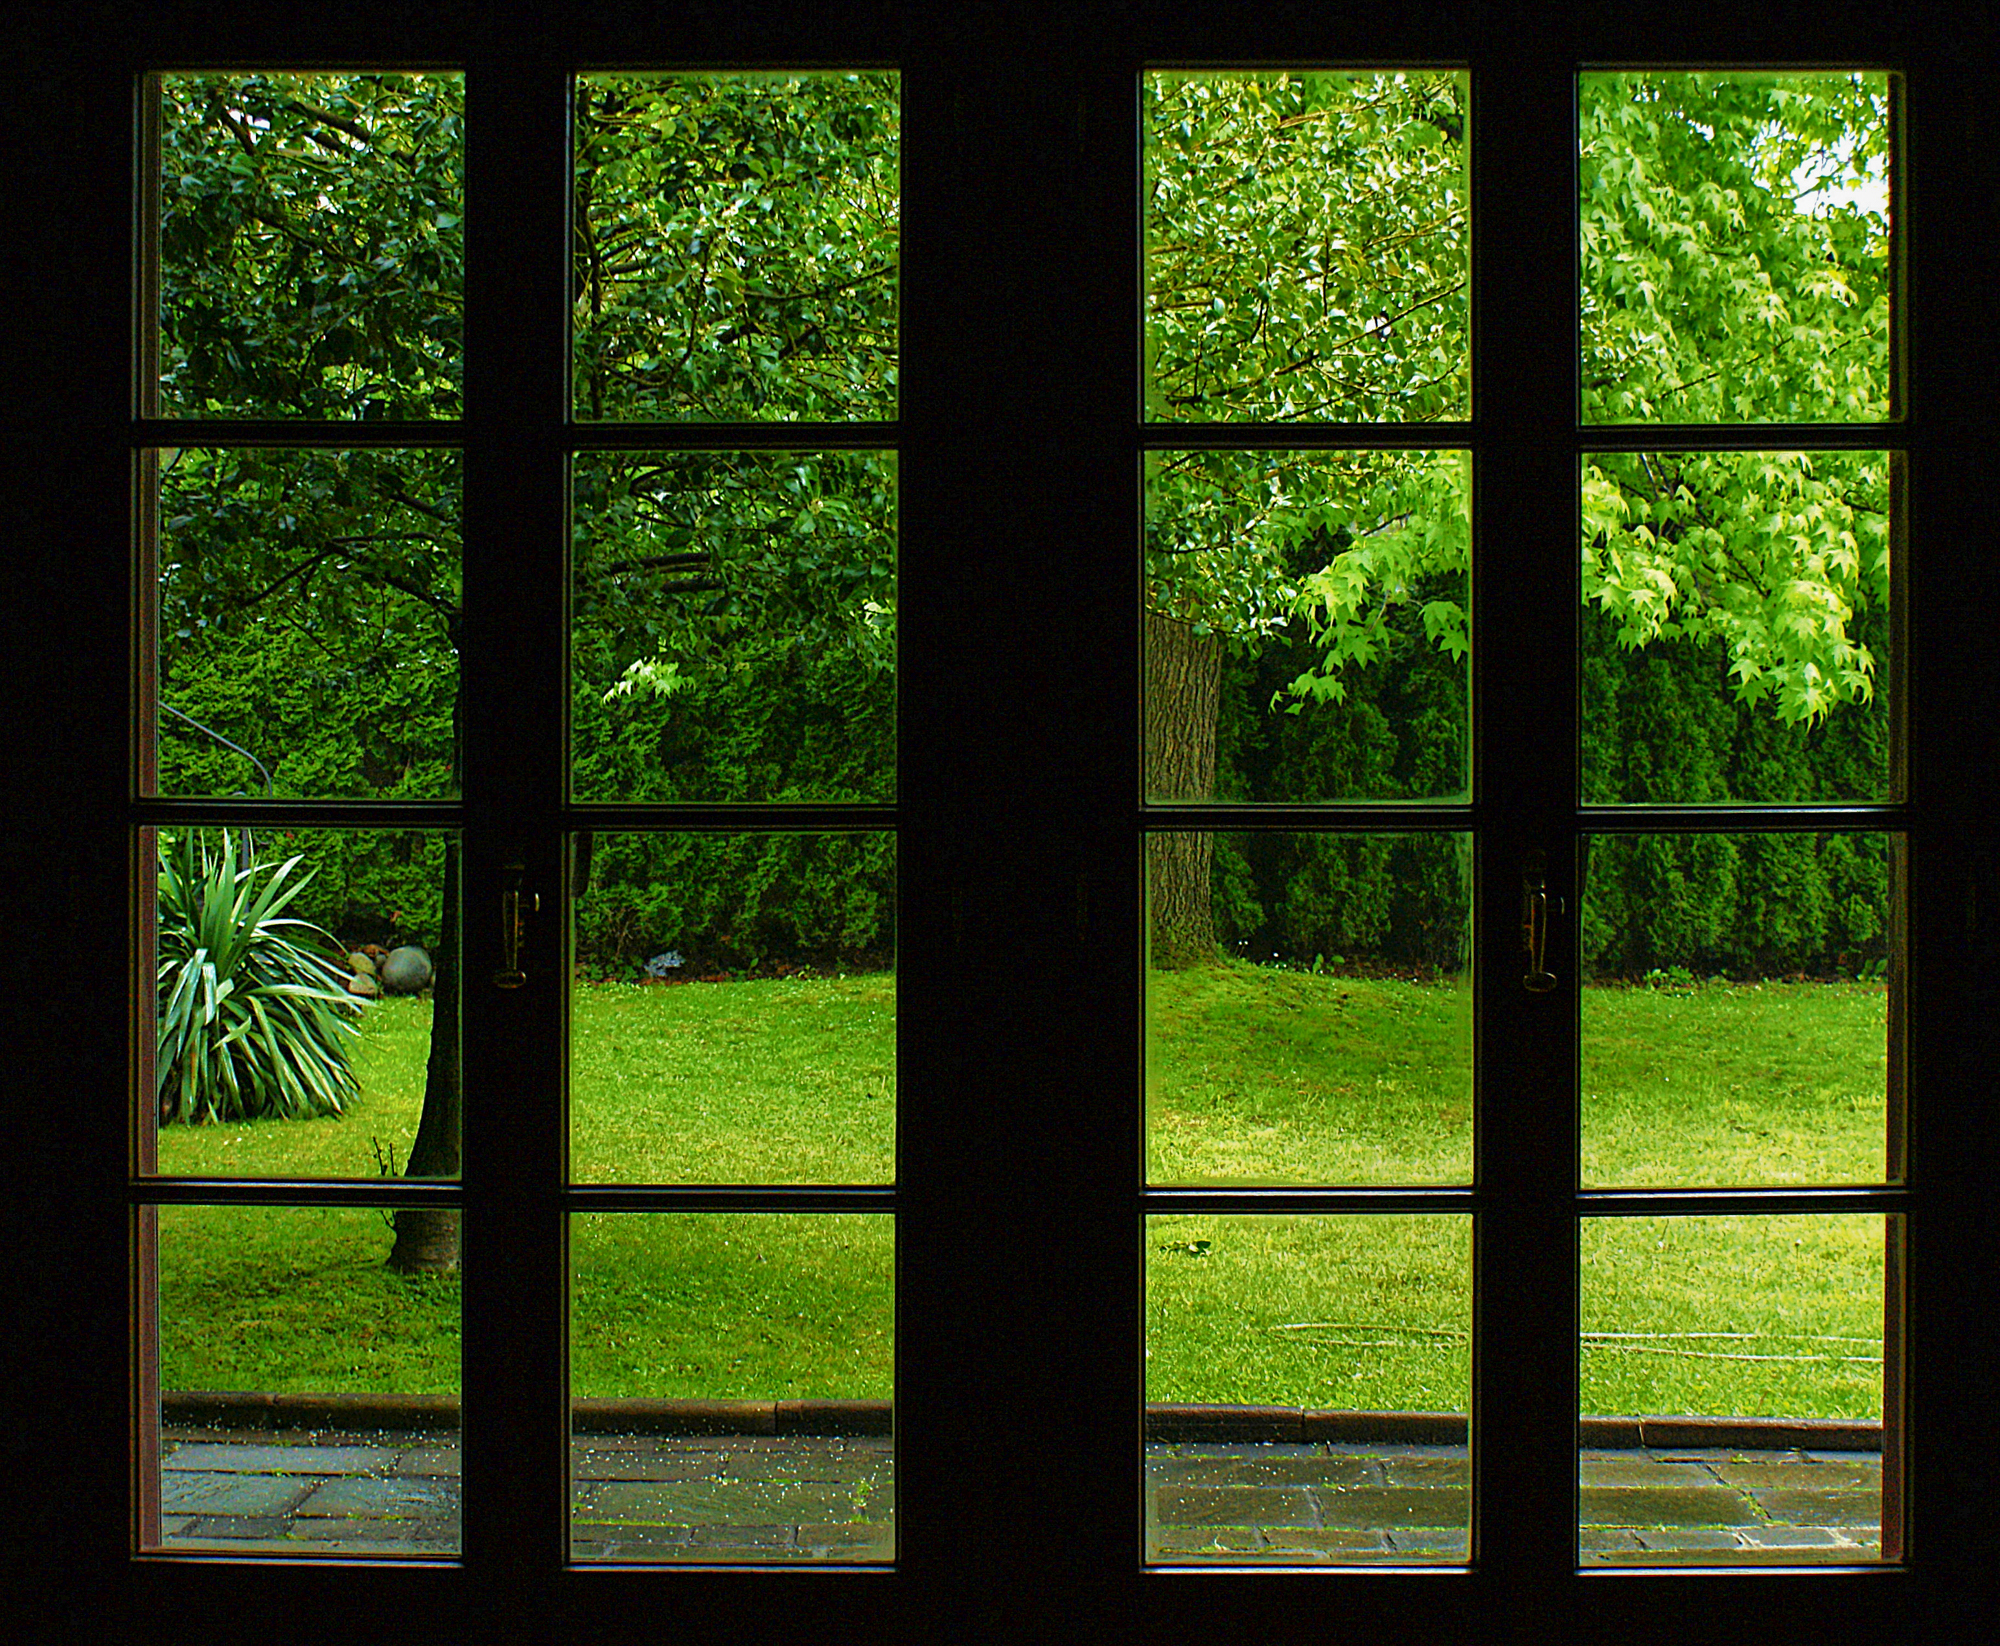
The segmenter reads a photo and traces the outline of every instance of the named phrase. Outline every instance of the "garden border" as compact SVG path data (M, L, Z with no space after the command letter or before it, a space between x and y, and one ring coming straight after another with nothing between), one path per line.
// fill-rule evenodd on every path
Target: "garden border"
M1145 1410L1144 1439L1161 1443L1320 1443L1461 1446L1467 1443L1467 1418L1455 1413L1354 1411L1281 1406L1151 1403ZM883 1400L694 1400L585 1398L573 1402L572 1427L578 1433L877 1436L893 1434L893 1403ZM453 1396L182 1391L162 1394L162 1421L173 1425L252 1429L448 1430L460 1427L459 1401ZM1579 1445L1597 1448L1740 1448L1758 1450L1881 1451L1882 1424L1871 1421L1684 1416L1590 1417L1579 1419Z

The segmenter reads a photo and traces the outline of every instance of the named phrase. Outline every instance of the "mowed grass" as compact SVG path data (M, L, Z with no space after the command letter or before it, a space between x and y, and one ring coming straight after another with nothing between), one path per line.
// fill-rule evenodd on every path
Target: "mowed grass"
M1469 1217L1440 1215L1363 1217L1176 1215L1147 1218L1147 1397L1150 1401L1273 1404L1360 1410L1466 1411L1469 1397L1471 1230Z
M1419 1184L1468 1181L1472 1165L1472 999L1469 985L1316 976L1232 962L1217 967L1148 973L1147 1141L1149 1178L1157 1184Z
M1147 1150L1156 1182L1449 1182L1470 1172L1468 995L1460 988L1227 967L1152 979ZM884 1181L893 1155L893 978L857 978L664 987L579 986L574 1027L576 1173L643 1181ZM1387 1409L1465 1409L1469 1347L1470 1223L1458 1216L1154 1217L1147 1225L1148 1398ZM1860 1418L1879 1415L1883 1220L1844 1214L1797 1218L1590 1219L1582 1230L1585 1411ZM893 1227L886 1216L618 1213L578 1217L572 1229L572 1378L578 1396L886 1397L893 1363ZM1829 984L1585 992L1586 1170L1604 1182L1755 1182L1864 1180L1881 1175L1883 1003L1880 987ZM457 1279L405 1279L383 1268L392 1233L372 1211L174 1207L161 1211L162 1373L167 1387L449 1393L457 1386ZM374 1176L371 1136L406 1150L421 1100L428 1003L395 1000L365 1018L363 1098L344 1120L167 1129L161 1167L180 1174Z
M572 1176L589 1182L882 1184L895 1180L895 976L867 975L669 986L612 984L578 987L573 996L571 1140Z
M1587 1186L1827 1185L1881 1181L1886 1168L1887 992L1881 983L1708 983L1684 988L1589 988L1581 992L1582 1182Z
M894 977L873 976L667 987L578 986L573 1024L573 1148L579 1180L881 1182L893 1177ZM893 1366L893 1226L889 1217L631 1213L578 1218L572 1228L572 1390L575 1395L734 1398L887 1398ZM459 1278L398 1276L384 1266L394 1232L378 1211L180 1206L160 1209L160 1339L164 1388L447 1394L458 1390ZM420 1114L432 1015L427 1000L383 1000L366 1009L357 1065L362 1094L342 1118L162 1129L159 1168L170 1175L375 1178L380 1158L404 1162Z

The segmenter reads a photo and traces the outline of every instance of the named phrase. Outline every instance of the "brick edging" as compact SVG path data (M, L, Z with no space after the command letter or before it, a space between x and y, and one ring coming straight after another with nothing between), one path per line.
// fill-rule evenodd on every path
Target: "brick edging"
M1154 1403L1145 1408L1144 1438L1158 1442L1312 1443L1463 1446L1468 1422L1463 1414L1352 1411L1273 1406ZM888 1436L894 1431L891 1402L863 1400L698 1400L578 1399L572 1409L574 1432L774 1436ZM312 1394L188 1391L162 1394L162 1420L175 1425L251 1429L340 1429L435 1430L460 1427L459 1401L453 1396ZM1735 1447L1763 1450L1881 1451L1879 1422L1663 1416L1630 1418L1586 1417L1579 1421L1579 1443L1597 1449Z
M1146 1411L1145 1433L1148 1440L1191 1442L1324 1442L1458 1446L1467 1444L1467 1418L1457 1413L1347 1411L1290 1407L1181 1404L1150 1404ZM1585 1417L1578 1421L1579 1444L1594 1448L1662 1448L1735 1447L1764 1450L1813 1449L1878 1452L1882 1445L1880 1422L1683 1416Z

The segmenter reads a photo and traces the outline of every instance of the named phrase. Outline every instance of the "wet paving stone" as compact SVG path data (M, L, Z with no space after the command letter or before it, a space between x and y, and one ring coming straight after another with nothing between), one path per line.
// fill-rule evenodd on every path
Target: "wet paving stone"
M1879 1526L1881 1515L1880 1493L1783 1489L1769 1490L1753 1489L1748 1495L1772 1521L1798 1526L1841 1527Z
M1705 1471L1691 1476L1691 1471L1701 1469L1701 1465L1671 1464L1642 1454L1582 1453L1579 1458L1579 1483L1583 1488L1656 1489L1686 1486L1692 1478L1704 1481L1713 1478Z
M458 1477L461 1473L461 1455L457 1442L435 1443L422 1445L403 1453L395 1467L395 1472L407 1475L434 1477Z
M1791 1459L1780 1461L1726 1461L1711 1466L1715 1477L1727 1485L1760 1489L1782 1489L1870 1491L1879 1495L1881 1474L1879 1460L1826 1462Z
M1397 1530L1388 1535L1393 1552L1400 1558L1461 1562L1468 1558L1469 1534L1465 1529L1432 1531L1419 1530Z
M161 1511L237 1517L273 1516L287 1514L319 1484L317 1479L229 1473L162 1473Z
M1156 1523L1169 1526L1223 1525L1304 1527L1320 1525L1321 1515L1314 1494L1302 1488L1162 1486L1152 1494Z
M314 1445L193 1443L177 1445L163 1453L162 1470L283 1474L335 1474L382 1469L394 1465L400 1453L370 1446L322 1446Z
M1467 1489L1386 1487L1339 1489L1318 1494L1322 1506L1324 1524L1396 1530L1413 1527L1450 1529L1467 1527L1470 1516L1470 1495Z
M878 1437L588 1435L575 1438L573 1548L576 1559L703 1562L885 1561L895 1558L894 1443ZM1465 1560L1469 1498L1465 1449L1297 1442L1202 1442L1147 1447L1148 1559L1157 1563L1236 1562L1263 1565ZM167 1547L242 1552L453 1556L459 1543L458 1437L437 1432L285 1435L182 1431L163 1437L162 1536ZM1736 1565L1860 1563L1879 1559L1880 1458L1871 1454L1654 1448L1581 1452L1579 1557L1585 1565Z
M249 1539L281 1539L289 1534L291 1523L287 1516L233 1516L205 1515L192 1518L183 1528L181 1539L186 1542L237 1541Z
M871 1493L865 1515L850 1488L783 1483L702 1481L656 1483L606 1482L589 1489L577 1512L590 1521L702 1527L742 1528L883 1518L889 1506Z
M1718 1485L1653 1489L1585 1488L1579 1492L1582 1524L1598 1526L1725 1527L1760 1524L1762 1517L1743 1495Z
M298 1517L340 1517L401 1520L457 1514L459 1505L459 1488L456 1482L397 1476L388 1477L350 1476L322 1484L296 1508Z
M1450 1487L1465 1488L1469 1486L1469 1459L1461 1457L1415 1457L1383 1460L1380 1465L1387 1483L1396 1486Z
M1164 1486L1296 1486L1383 1484L1382 1463L1369 1457L1269 1456L1180 1457L1163 1460L1149 1467L1149 1473Z

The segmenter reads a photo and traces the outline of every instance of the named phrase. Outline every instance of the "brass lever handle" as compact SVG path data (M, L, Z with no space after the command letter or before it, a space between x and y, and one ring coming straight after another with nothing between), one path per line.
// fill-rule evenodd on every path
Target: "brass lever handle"
M1543 853L1530 853L1523 870L1523 904L1522 933L1527 965L1522 986L1531 993L1547 993L1556 989L1558 978L1546 968L1545 958L1551 898L1546 889L1546 860Z
M520 988L527 980L520 963L524 940L525 916L540 911L539 894L522 890L523 865L509 864L503 867L502 904L502 948L504 965L494 973L495 986L505 989Z

